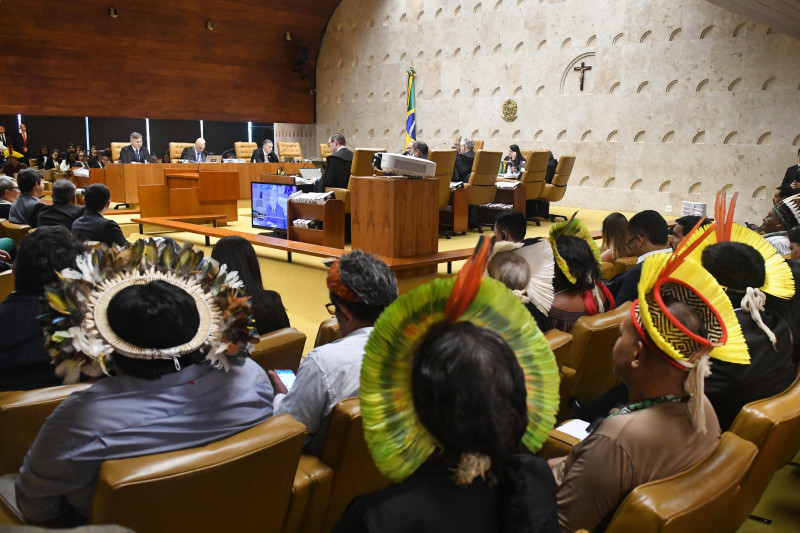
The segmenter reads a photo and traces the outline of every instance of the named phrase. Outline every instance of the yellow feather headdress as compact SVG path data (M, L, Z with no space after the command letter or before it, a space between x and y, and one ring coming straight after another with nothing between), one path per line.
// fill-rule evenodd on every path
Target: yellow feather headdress
M571 284L575 284L577 280L570 270L566 262L558 252L556 242L559 237L567 235L575 236L587 242L595 257L599 265L600 262L600 251L590 233L586 227L580 220L576 218L577 210L568 221L552 224L548 237L553 253L555 263Z

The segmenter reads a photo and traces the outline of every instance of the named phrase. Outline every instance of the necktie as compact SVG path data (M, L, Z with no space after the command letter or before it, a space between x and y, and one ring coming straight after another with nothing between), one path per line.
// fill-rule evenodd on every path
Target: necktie
M201 154L200 152L196 152L197 154L197 162L200 162L201 160Z
M23 141L25 145L27 141L27 138L26 133L23 133Z
M135 150L136 157L136 161L140 163L139 152L138 150Z

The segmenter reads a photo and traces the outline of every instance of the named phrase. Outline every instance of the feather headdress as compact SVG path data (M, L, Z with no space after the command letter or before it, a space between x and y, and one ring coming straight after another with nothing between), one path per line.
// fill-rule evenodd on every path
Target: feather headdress
M484 236L456 278L440 279L419 287L400 297L381 314L366 346L362 365L360 395L364 433L368 446L378 468L387 478L398 481L413 473L439 445L418 419L412 399L411 372L414 353L420 341L432 326L443 321L454 323L464 321L495 331L506 341L515 353L525 376L528 408L528 426L522 441L533 452L540 448L554 424L558 401L558 373L554 357L544 336L525 307L502 283L484 276L491 244Z
M212 259L203 260L203 251L194 251L189 243L177 252L169 242L160 252L155 240L138 241L128 248L102 246L76 258L75 267L64 269L59 275L60 281L45 289L45 298L49 307L43 316L46 346L56 366L56 372L67 383L77 382L82 374L93 376L109 373L107 361L112 352L135 359L172 359L178 368L178 356L204 350L207 358L217 368L229 369L230 364L242 364L257 339L249 299L239 291L243 286L236 272L229 272ZM120 338L109 325L107 313L109 304L116 294L128 287L157 280L165 282L181 289L193 299L200 318L198 330L192 339L179 346L163 348L145 348L134 345Z
M575 236L587 242L598 264L600 263L600 250L586 227L580 220L576 218L577 210L569 220L553 224L551 227L548 238L551 246L555 262L558 267L571 284L575 284L577 280L570 270L566 262L560 255L557 248L557 241L559 237L567 235Z
M500 241L495 243L491 254L490 259L499 254L512 252L522 257L527 262L529 269L529 279L523 294L517 294L524 303L532 302L544 315L549 315L554 298L553 279L554 258L550 244L545 238L535 243L525 246L521 243L515 243L508 241Z

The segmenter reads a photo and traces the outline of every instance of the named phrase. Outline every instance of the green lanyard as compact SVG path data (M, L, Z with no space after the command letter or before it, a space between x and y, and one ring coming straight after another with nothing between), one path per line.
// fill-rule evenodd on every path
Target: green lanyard
M671 394L661 396L637 402L623 406L617 410L609 414L606 418L614 416L627 414L654 406L666 403L671 403L684 401L683 397Z

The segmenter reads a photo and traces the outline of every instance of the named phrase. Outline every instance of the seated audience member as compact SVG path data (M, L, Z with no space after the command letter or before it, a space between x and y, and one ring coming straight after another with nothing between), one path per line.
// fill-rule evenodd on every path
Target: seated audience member
M58 226L38 229L23 238L17 251L14 282L15 290L0 305L0 391L34 389L62 384L55 373L50 356L45 348L42 329L38 317L42 314L44 287L58 280L57 272L72 265L75 258L84 251L84 246L72 236L66 228Z
M307 427L306 453L319 454L321 447L328 416L338 401L358 395L364 347L373 329L373 324L385 307L397 298L398 290L393 274L383 262L370 254L357 250L343 255L329 268L327 283L331 303L327 306L333 308L342 335L341 339L314 349L303 359L291 391L286 388L274 372L268 372L275 391L275 414L289 413Z
M86 188L84 196L85 209L83 215L73 222L71 228L73 234L78 238L85 241L97 241L110 246L114 244L125 247L129 244L116 221L106 219L103 215L107 210L110 204L110 192L107 186L97 183Z
M550 311L553 301L552 274L546 277L541 275L537 276L537 271L548 270L551 274L553 270L552 252L549 263L539 263L532 265L526 256L514 250L502 246L502 243L497 243L492 256L488 264L487 273L490 277L503 283L525 306L534 318L540 330L545 331L546 323L546 318ZM549 246L545 241L536 245L537 247L541 244ZM549 264L549 269L541 267Z
M79 166L77 152L68 152L59 165L58 170L62 173L66 173L72 168Z
M2 174L10 177L14 177L20 171L28 168L26 164L20 163L18 159L13 156L9 156L6 163L2 169Z
M135 132L130 133L130 145L124 147L120 150L119 163L125 164L128 163L150 163L150 154L147 148L143 146L143 138L141 133Z
M78 153L78 162L77 167L80 168L86 168L86 169L90 168L89 160L88 155L85 151L82 151Z
M721 432L717 418L703 391L703 377L709 373L709 357L722 358L732 363L747 364L747 350L730 303L713 277L695 262L676 257L668 265L669 255L649 256L644 263L636 302L620 326L620 335L613 349L613 371L629 390L627 404L613 411L580 442L564 460L550 460L558 486L557 497L561 531L602 531L628 493L641 484L665 478L684 471L706 457L717 447ZM717 347L724 343L725 352ZM654 291L661 292L657 300ZM717 302L715 307L706 302Z
M451 181L456 182L468 182L472 169L475 157L474 146L474 141L471 139L466 137L462 137L458 147L459 152L456 158L453 174Z
M154 274L144 266L114 260L115 267L106 268L101 282L85 279L65 280L62 289L72 298L50 317L69 311L68 323L87 337L87 347L98 345L111 356L102 365L95 354L58 351L60 341L72 344L72 340L50 338L57 367L68 371L66 381L73 381L80 373L100 376L105 368L113 375L69 396L49 417L28 452L16 481L16 500L23 515L31 521L47 521L72 512L85 521L91 509L96 475L104 461L159 453L207 445L256 425L271 416L273 391L263 370L247 356L249 305L229 304L238 294L215 268L203 269L204 275L181 274L166 267ZM88 289L97 299L77 303L77 293ZM99 262L98 255L118 252L97 250L84 259L90 264ZM205 298L212 299L223 308L211 308L200 303ZM83 320L87 314L103 318L89 323ZM202 255L195 253L191 261L198 266ZM52 323L47 332L53 334L60 326ZM154 241L143 245L155 247Z
M5 176L0 176L0 219L9 219L9 214L12 207L15 202L20 195L20 191L17 183L13 178Z
M797 226L787 233L787 236L790 242L790 258L796 261L800 260L800 226Z
M763 237L777 250L778 254L785 256L790 254L789 240L786 233L798 225L798 218L800 218L800 196L788 198L774 205L762 220L762 227Z
M207 154L205 150L206 142L204 138L197 138L193 146L184 148L181 154L181 159L198 163L206 161Z
M270 139L263 139L262 148L254 150L251 158L251 162L261 162L278 163L279 161L278 156L275 154L273 149L274 145Z
M58 149L53 149L50 156L44 163L42 167L41 163L40 166L43 170L57 169L60 163L60 153Z
M600 279L599 251L585 226L573 216L569 221L552 225L549 237L556 265L553 280L554 300L549 313L544 321L545 326L542 330L558 329L567 332L571 331L575 321L582 316L603 313L616 307L614 299Z
M170 151L168 150L167 150L164 155L162 159L162 162L165 163L170 163L171 161Z
M290 327L290 322L280 296L276 291L263 289L261 273L257 257L252 244L242 237L238 236L227 236L219 240L214 246L211 253L211 257L227 267L227 272L235 271L244 285L244 292L250 296L254 317L259 335L263 335L279 329Z
M328 144L332 153L327 158L327 165L321 176L315 183L315 191L324 193L326 188L347 188L349 183L353 157L353 152L346 147L346 141L343 135L339 133L334 133L329 139Z
M52 205L46 205L40 209L37 218L36 226L39 227L57 225L62 225L71 230L73 222L82 216L85 210L82 206L75 205L76 199L76 188L74 184L67 179L59 179L53 184L52 197Z
M675 224L670 234L669 240L670 248L674 251L687 235L691 233L695 226L703 220L700 227L704 227L713 222L713 219L705 218L699 216L687 215L676 219Z
M542 460L524 450L536 451L536 442L548 433L553 424L558 382L556 364L541 333L530 325L530 317L500 284L484 278L485 258L481 261L481 246L489 246L485 239L471 261L460 271L458 280L437 280L398 299L377 322L364 358L363 385L360 393L363 430L378 469L395 484L355 499L334 529L335 533L356 531L390 533L409 531L556 532L557 528L553 478ZM491 317L499 307L505 311ZM453 290L457 283L463 290Z
M40 154L37 159L37 165L39 169L44 169L46 164L51 158L50 152L47 146L42 145L41 149Z
M92 162L97 163L99 163L100 152L99 151L95 145L92 145L89 151L89 161L91 168L98 168L100 167L91 166Z
M509 172L518 173L525 167L526 161L522 156L518 144L512 144L510 146L508 155L504 157L503 161L510 162L510 167Z
M87 161L88 163L88 167L98 169L103 167L100 162L99 158L92 157L90 156ZM96 148L92 149L96 152L98 152Z
M504 210L497 215L494 225L494 233L497 241L508 241L516 243L521 243L525 246L533 244L542 240L539 237L526 239L527 223L524 213L518 210Z
M19 196L10 210L9 215L9 221L16 224L25 224L36 228L36 222L39 211L45 206L40 202L39 198L44 191L41 171L34 169L26 169L17 175L17 182L20 192Z
M605 217L602 224L602 234L601 261L613 263L618 259L624 257L629 257L631 254L626 244L627 240L627 236L628 220L622 213L614 212Z
M649 256L656 253L670 253L671 249L668 244L669 236L668 224L658 212L651 210L645 210L634 215L628 223L627 238L626 244L632 255L638 257L637 265L617 276L610 282L608 287L617 305L636 299L637 287L641 274L642 263Z
M427 144L420 141L418 141L413 143L411 154L414 157L428 160L429 149Z
M100 156L100 167L102 168L106 168L106 166L110 164L110 157L104 154Z
M798 192L789 185L780 185L775 191L772 200L772 204L774 205L791 196L792 196Z

